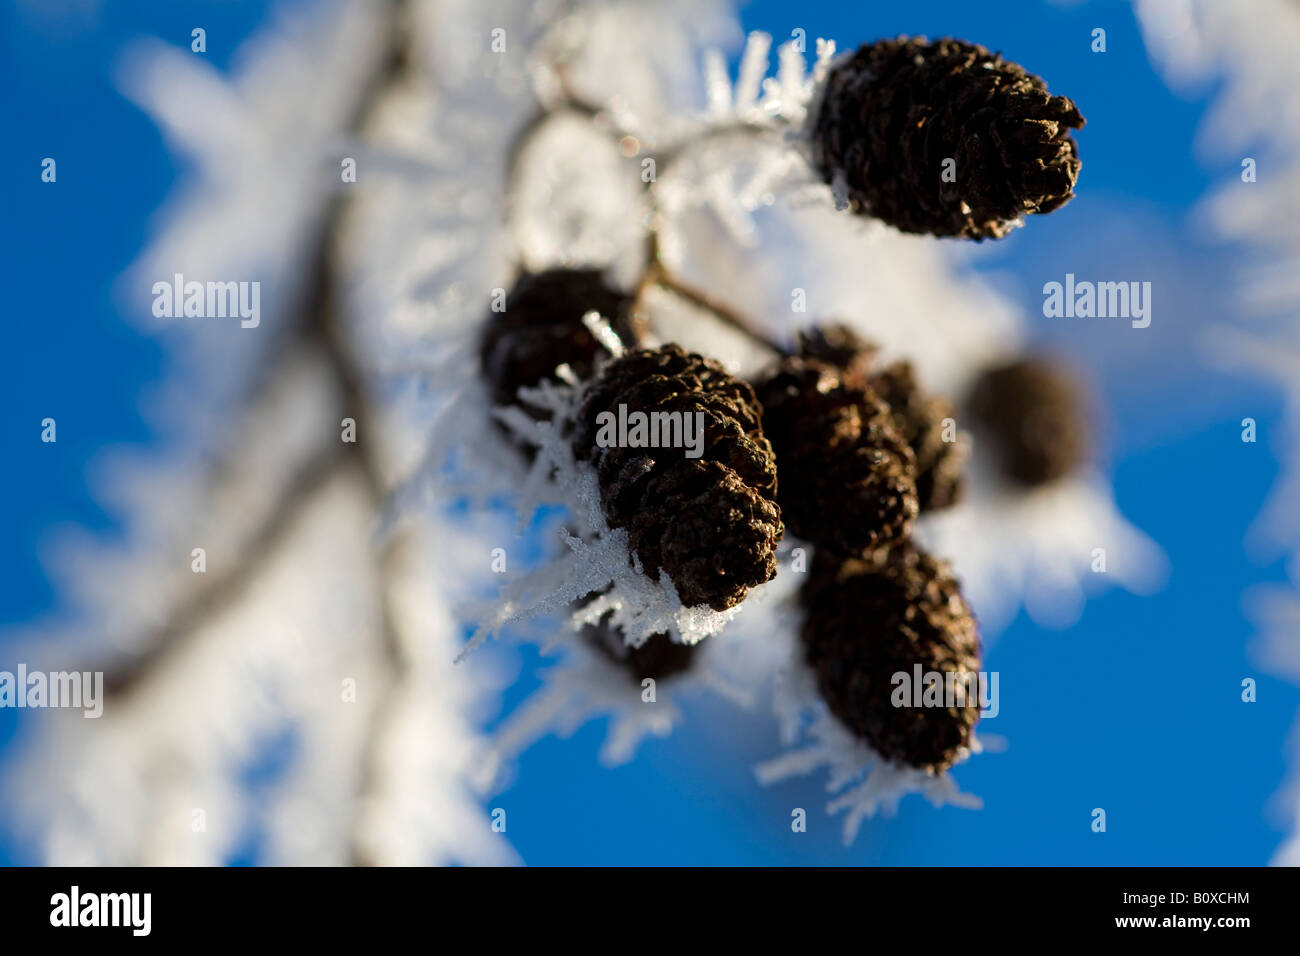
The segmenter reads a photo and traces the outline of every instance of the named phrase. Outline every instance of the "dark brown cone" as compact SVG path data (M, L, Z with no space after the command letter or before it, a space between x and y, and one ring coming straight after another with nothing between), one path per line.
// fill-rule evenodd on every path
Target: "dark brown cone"
M797 332L798 353L800 357L815 360L834 367L838 370L840 379L847 385L862 387L868 383L878 347L844 324L819 324Z
M910 363L899 362L886 367L871 378L870 385L889 407L894 428L908 443L916 457L917 467L916 487L921 512L938 510L956 503L960 498L965 457L965 447L956 442L944 440L945 420L951 419L955 424L956 412L951 403L944 398L927 393L919 386Z
M641 342L645 333L644 319L631 313L632 297L608 287L597 270L557 269L522 276L506 296L504 312L489 314L480 347L481 367L495 405L516 404L519 387L536 385L547 379L554 379L556 366L566 362L581 379L589 375L603 349L582 322L583 314L594 309L607 319L629 348Z
M820 692L831 712L849 729L887 759L936 773L952 765L970 744L980 707L977 693L969 694L962 706L912 706L910 696L906 706L894 706L895 674L902 672L915 680L914 667L920 664L922 675L938 671L946 682L948 673L978 674L981 667L978 627L947 565L907 543L877 553L865 560L828 558L819 550L803 592L807 613L801 634L808 664L815 671Z
M798 333L798 354L805 359L815 359L835 367L845 385L869 388L889 406L895 431L908 443L917 459L917 494L921 512L947 507L959 500L965 456L965 446L943 440L945 419L955 419L955 410L950 402L921 389L910 363L895 363L878 372L871 371L878 347L842 323L812 326Z
M608 623L613 612L605 614L595 625L584 625L580 633L582 637L601 650L611 661L624 666L630 679L637 684L648 677L657 681L688 671L694 662L697 645L688 645L673 641L666 632L651 635L638 648L627 647L621 630Z
M815 360L794 357L785 359L759 381L756 389L763 408L763 426L777 457L780 479L779 501L786 524L795 535L844 555L861 554L908 535L919 510L915 480L916 460L905 440L894 429L888 408L871 390L845 385L834 367Z
M720 364L671 344L658 349L632 351L602 367L576 417L573 445L577 457L592 460L596 466L604 514L611 527L627 527L633 551L651 577L659 569L669 575L684 606L706 605L720 612L741 602L750 588L770 580L776 574L776 545L784 531L776 500L776 466L761 424L761 410L750 386L727 373ZM683 448L597 447L598 415L605 410L617 415L620 403L630 412L702 414L704 423L702 458L687 458Z
M1089 428L1083 400L1077 386L1064 370L1043 359L1032 358L1019 360L985 371L973 388L969 401L972 416L994 442L1005 474L1023 484L1035 486L1063 477L1077 467L1086 455L1089 442Z
M929 42L921 37L901 37L866 45L830 71L811 138L814 158L828 183L842 173L852 208L908 232L977 239L1000 238L1022 215L1050 212L1070 200L1080 167L1077 146L1069 131L1084 126L1084 119L1069 98L1050 95L1042 79L981 46L952 39ZM952 182L944 182L944 159L955 160Z

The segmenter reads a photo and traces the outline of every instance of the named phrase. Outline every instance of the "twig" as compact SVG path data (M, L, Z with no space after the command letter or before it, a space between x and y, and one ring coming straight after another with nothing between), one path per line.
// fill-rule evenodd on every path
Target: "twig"
M651 225L648 230L645 262L634 297L639 302L644 292L655 285L668 290L698 307L778 356L790 355L789 349L764 335L753 322L739 312L709 296L674 274L662 261L659 251L659 237L657 229ZM512 193L518 178L520 162L531 143L551 119L566 112L588 119L593 127L605 134L618 146L633 132L615 126L606 109L586 101L575 93L560 64L556 69L561 95L553 104L540 107L517 132L508 148L505 186L507 193ZM737 135L760 137L785 134L778 128L738 120L707 127L698 135L688 138L661 152L641 148L639 156L652 158L662 174L667 175L671 166L689 151L714 141ZM642 182L651 199L650 222L661 212L653 198L657 178Z
M314 312L313 332L320 338L341 391L343 407L356 422L356 441L345 445L349 459L356 462L364 476L371 503L377 513L387 499L389 491L379 452L380 424L367 395L364 374L353 358L353 350L349 347L334 291L333 251L328 242L335 237L333 228L327 237L319 302ZM405 540L402 532L395 532L380 545L375 555L379 588L379 623L384 662L383 687L378 691L362 751L362 766L355 807L364 808L375 787L378 743L389 725L397 697L395 689L409 669L410 661L399 633L398 617L393 608L393 580L398 554ZM349 854L354 865L370 865L375 862L366 856L354 824L349 836Z
M638 303L649 288L656 286L668 290L693 305L710 313L714 318L781 358L791 354L788 348L764 335L753 321L731 306L722 303L678 277L664 264L659 254L658 233L652 229L648 241L647 264L638 283L635 298Z

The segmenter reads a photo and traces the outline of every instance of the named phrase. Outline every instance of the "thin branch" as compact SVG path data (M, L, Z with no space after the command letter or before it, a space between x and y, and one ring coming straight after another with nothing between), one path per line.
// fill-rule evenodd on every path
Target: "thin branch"
M755 323L736 310L718 301L674 274L663 262L660 255L658 229L652 226L648 230L645 262L634 297L638 302L649 287L657 285L674 293L778 356L790 355L789 349L764 335ZM508 194L513 194L523 156L531 144L551 119L566 112L588 119L592 127L605 134L620 148L624 139L636 134L615 125L607 109L584 100L574 92L561 64L555 69L562 95L553 103L539 108L517 132L508 146L505 187ZM711 126L663 151L640 149L638 156L652 158L660 172L666 176L673 164L689 151L731 136L751 136L759 138L786 135L781 128L736 120ZM653 197L657 178L642 181L651 199L650 222L662 213Z
M332 244L336 230L331 228L323 254L320 295L313 316L312 332L320 338L342 395L342 408L356 423L356 441L344 445L348 459L360 466L375 513L386 503L389 491L379 447L381 424L368 397L364 373L354 358L355 350L349 346L336 295ZM379 591L379 626L384 669L383 686L378 691L362 751L362 767L355 806L364 807L376 781L377 743L390 724L398 695L393 690L410 668L410 661L401 638L392 595L394 571L405 536L398 531L381 543L374 555ZM358 840L355 822L349 833L349 852L353 865L369 865L376 862L367 858Z
M708 312L717 320L740 333L778 357L785 357L792 353L789 349L761 332L755 322L737 310L691 285L673 273L663 262L659 252L658 232L652 229L648 239L647 264L638 283L635 298L638 303L649 288L656 286L667 290L699 308Z

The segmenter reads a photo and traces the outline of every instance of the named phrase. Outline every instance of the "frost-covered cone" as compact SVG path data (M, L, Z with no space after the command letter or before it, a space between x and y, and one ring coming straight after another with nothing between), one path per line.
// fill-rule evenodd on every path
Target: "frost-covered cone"
M505 311L490 313L480 345L480 363L496 405L515 404L519 387L534 386L546 379L554 380L556 367L566 363L579 378L589 376L603 348L583 322L585 313L593 310L606 319L628 348L639 344L645 335L645 322L633 316L631 296L610 287L599 270L559 268L522 276L505 297Z
M886 758L831 712L818 685L818 673L806 663L806 646L799 635L806 613L792 594L775 616L773 628L759 646L774 649L783 661L776 665L772 699L783 746L788 749L755 768L758 780L765 786L825 769L827 791L834 795L825 808L829 814L843 813L843 835L846 846L854 841L863 820L881 813L891 817L907 794L923 795L935 808L945 805L975 809L983 804L977 796L962 791L950 771L937 773ZM957 756L959 762L986 749L986 744L997 744L972 734L968 751ZM802 575L784 575L776 581L777 588L783 583ZM726 636L739 637L733 630Z
M931 43L919 37L901 37L865 45L830 71L811 133L813 156L827 183L841 182L854 210L883 220L906 232L978 239L1003 237L1025 214L1050 212L1069 200L1080 168L1076 143L1068 131L1083 127L1084 119L1069 98L1050 95L1042 79L981 46L949 38Z
M752 388L713 361L670 344L657 349L632 351L604 366L579 408L573 438L574 455L596 465L603 511L611 528L627 528L631 549L649 574L660 568L670 578L684 607L706 605L719 612L741 603L750 589L775 577L776 546L784 531L776 501L776 466L760 420L760 410ZM686 448L602 447L601 412L620 416L620 405L626 413L667 414L694 422L698 414L703 425L701 457L690 458Z
M1083 398L1074 382L1064 370L1041 358L1023 358L985 371L974 385L969 400L970 412L996 444L1003 473L1019 482L1032 486L1044 484L1069 474L1081 464L1087 452L1090 431Z
M946 699L941 705L915 707L910 699L899 706L895 674L903 673L912 681L917 667L922 675L965 675L973 679L980 671L979 635L975 619L947 565L907 543L864 559L839 560L819 552L803 594L808 610L802 633L807 663L816 671L818 687L830 711L854 734L869 743L882 757L932 772L945 770L969 751L980 704L975 684L960 705Z
M918 513L915 458L906 441L894 430L889 408L869 390L845 384L834 367L815 360L791 356L761 378L756 388L763 407L764 426L775 450L780 471L779 499L785 520L792 533L841 554L861 554L907 535Z

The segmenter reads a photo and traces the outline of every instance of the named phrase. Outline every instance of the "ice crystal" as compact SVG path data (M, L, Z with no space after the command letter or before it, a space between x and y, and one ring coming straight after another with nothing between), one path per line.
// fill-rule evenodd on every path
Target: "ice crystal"
M551 732L565 738L592 719L608 716L611 724L598 758L605 767L629 762L645 738L667 736L684 718L679 700L703 693L716 694L742 707L753 707L757 690L751 674L742 671L739 677L733 665L737 657L748 657L748 650L727 634L706 641L687 671L655 680L653 699L647 699L645 684L629 680L625 664L611 660L608 655L580 640L567 643L564 659L541 673L543 685L495 731L476 780L487 791L503 785L510 762L537 740ZM575 617L575 622L590 620L588 613Z

